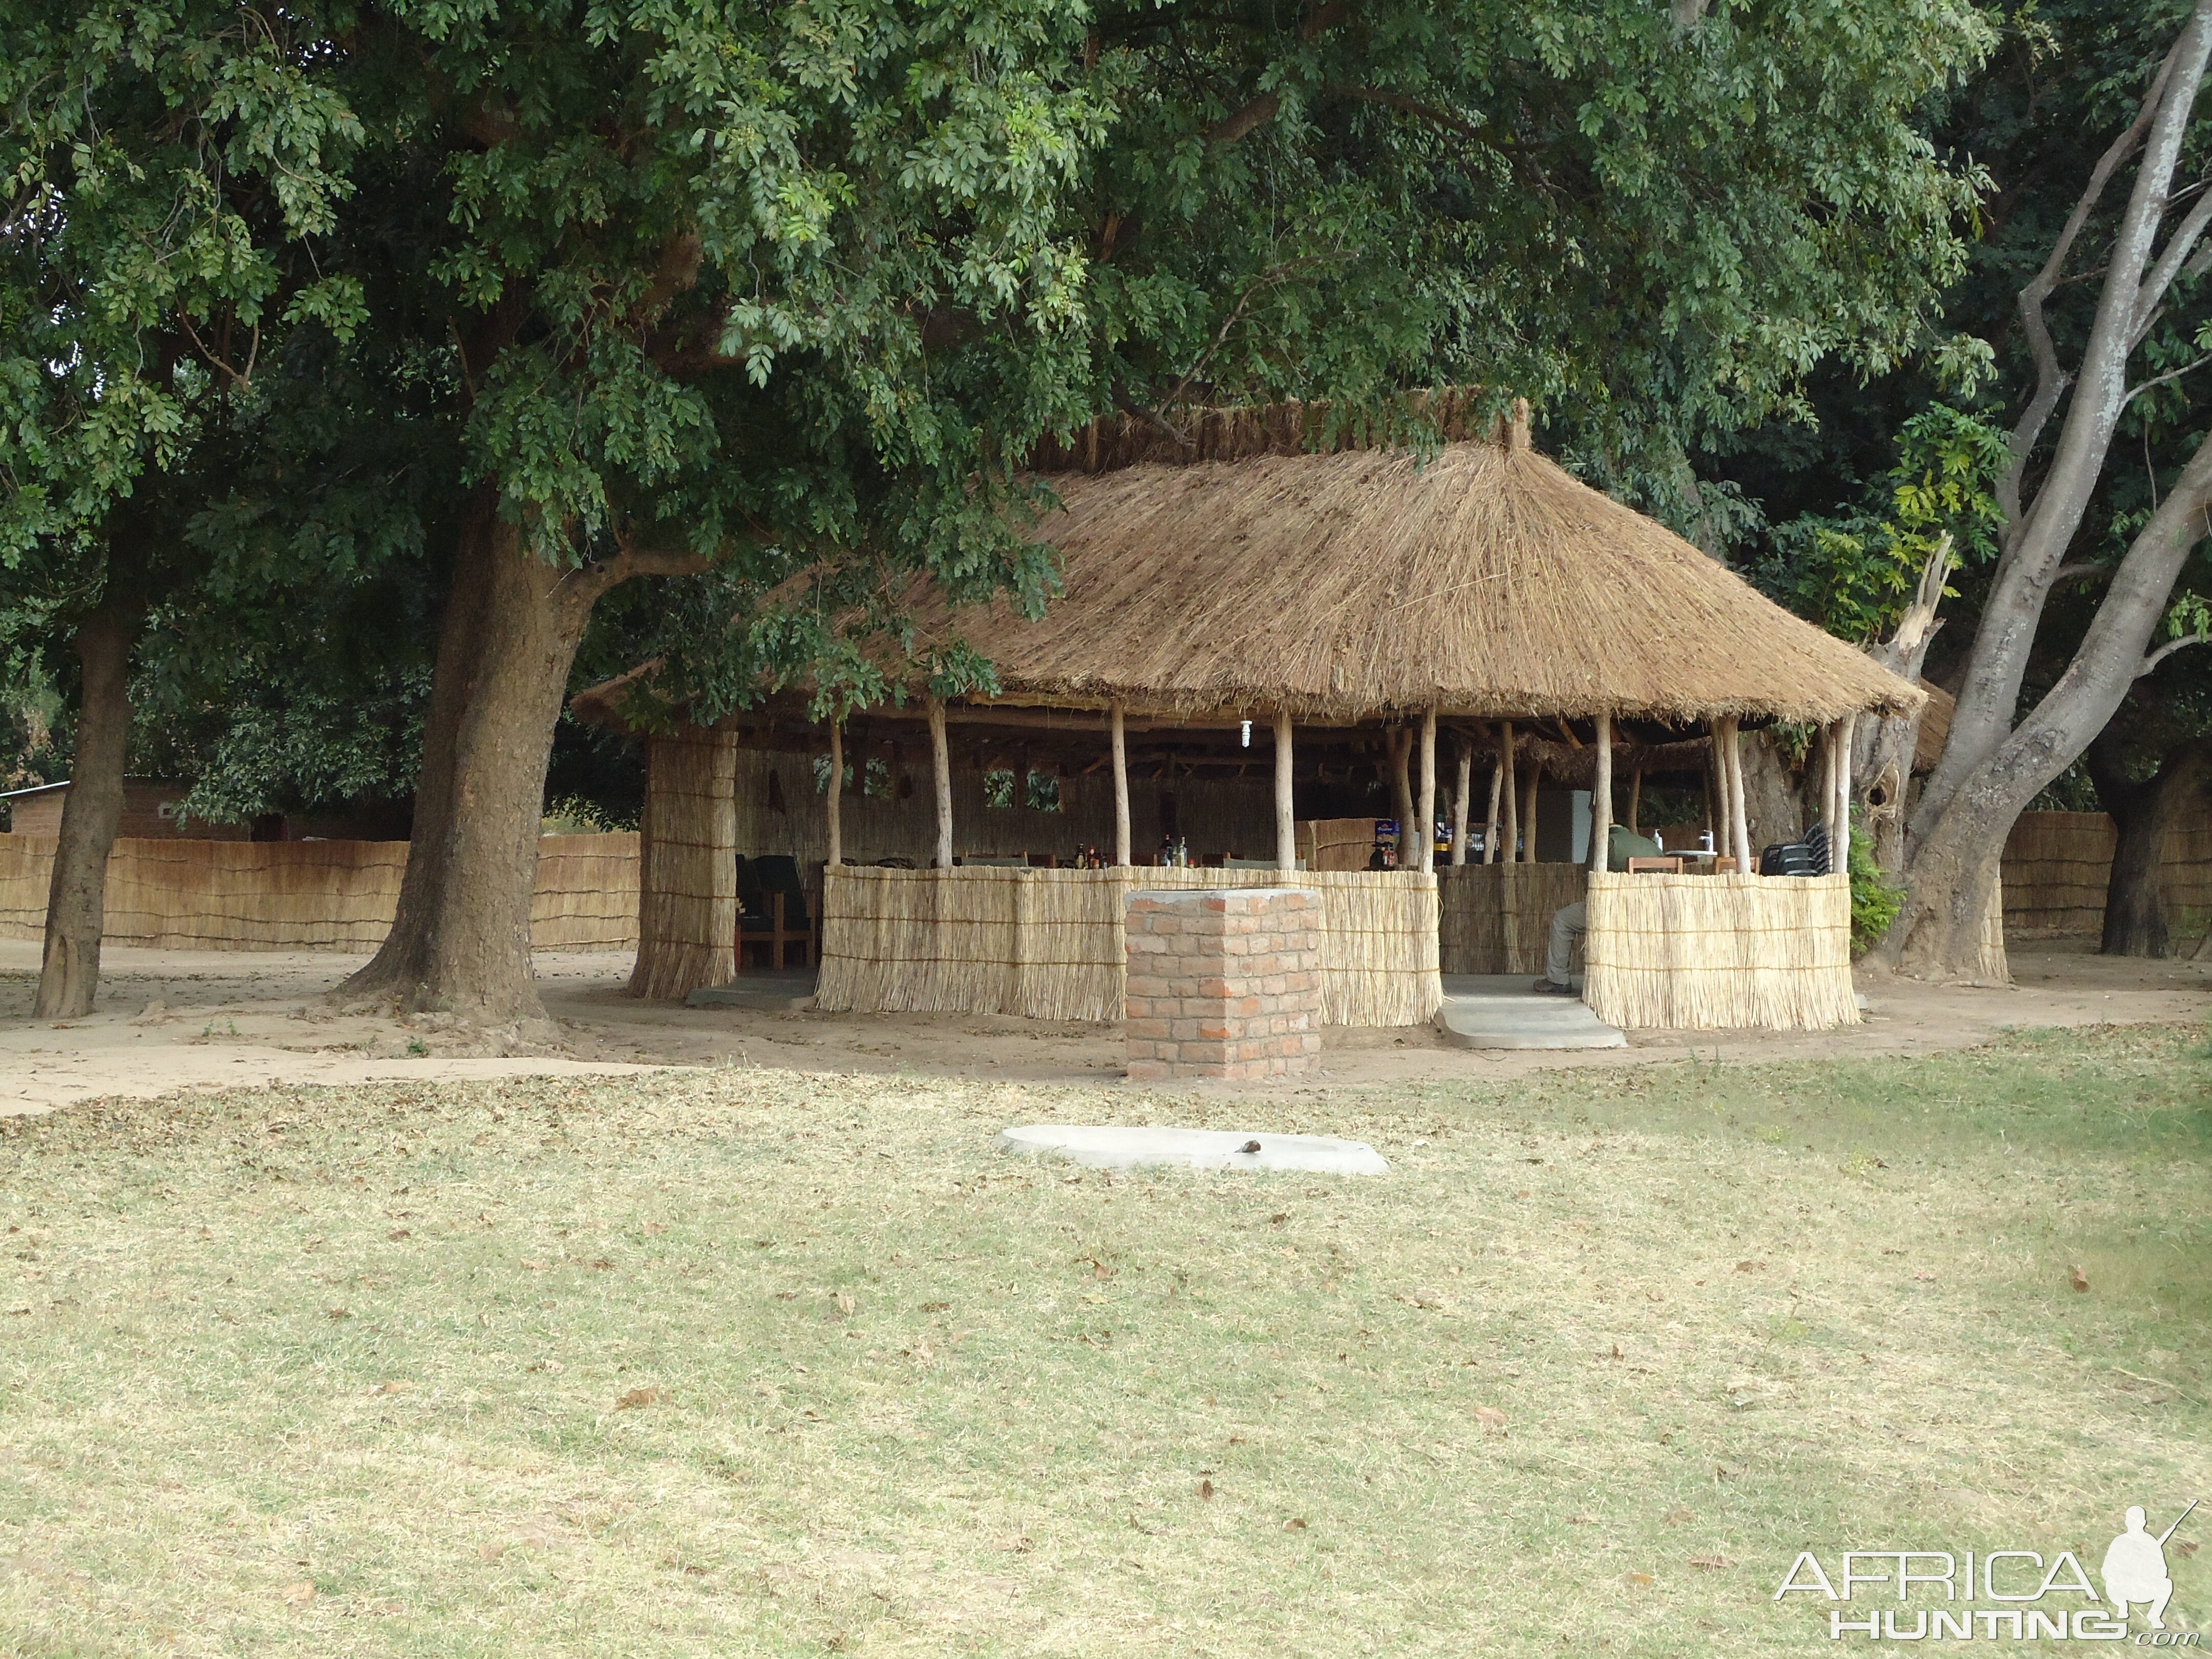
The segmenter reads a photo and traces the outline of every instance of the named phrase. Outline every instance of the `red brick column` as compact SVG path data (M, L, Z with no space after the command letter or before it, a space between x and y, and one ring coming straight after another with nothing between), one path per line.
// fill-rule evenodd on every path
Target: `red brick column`
M1320 971L1321 896L1312 888L1255 888L1133 890L1127 901L1126 1023L1128 1076L1141 1080L1191 1078L1249 1079L1303 1074L1317 1063L1323 1009Z

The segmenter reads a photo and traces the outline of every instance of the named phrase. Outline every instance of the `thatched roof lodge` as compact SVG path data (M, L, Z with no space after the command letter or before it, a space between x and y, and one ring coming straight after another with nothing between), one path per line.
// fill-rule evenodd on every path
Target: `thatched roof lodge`
M1066 511L1041 527L1063 556L1065 587L1039 621L1024 619L1006 601L934 622L993 660L1005 693L999 703L1182 713L1278 708L1333 725L1426 712L1482 720L1638 715L1692 722L1728 715L1822 723L1862 710L1906 713L1922 694L1850 647L1788 612L1679 536L1582 483L1526 443L1453 442L1425 461L1405 451L1351 451L1174 464L1154 461L1050 478Z
M1579 863L1538 858L1564 834L1545 771L1578 782L1571 860L1595 861L1587 999L1616 1024L1827 1024L1852 1019L1842 877L1761 881L1746 823L1737 732L1744 722L1792 721L1820 727L1825 818L1845 817L1850 724L1861 714L1908 714L1925 694L1781 607L1667 529L1582 483L1528 444L1525 404L1490 438L1449 441L1434 452L1321 446L1312 410L1205 413L1176 442L1134 422L1103 422L1043 461L1062 508L1038 528L1060 552L1065 587L1033 621L1004 602L951 614L915 591L923 645L960 639L994 663L1000 695L939 702L913 675L907 698L823 729L790 691L717 726L651 742L640 992L678 995L736 972L734 900L720 892L737 848L738 752L830 754L822 816L823 1006L1036 1012L1069 1018L1119 1017L1119 909L1139 821L1176 841L1176 780L1243 791L1199 854L1228 872L1172 879L1322 884L1342 948L1328 989L1332 1019L1396 1024L1425 1018L1440 998L1437 820L1439 732L1456 749L1441 933L1474 953L1462 971L1524 968L1552 908L1586 890ZM969 776L1051 774L1113 849L1104 870L1001 868L1067 862L1086 837L1024 859L957 840L955 750ZM1631 777L1629 823L1645 778L1683 780L1713 846L1704 876L1603 874L1618 775ZM1329 805L1379 781L1392 791L1405 855L1389 869L1389 838L1360 832L1349 869L1322 837ZM619 722L629 697L649 694L649 667L576 697L582 717ZM843 835L849 757L863 841L898 841L884 869L854 868ZM935 837L903 768L926 741L935 802ZM868 785L878 760L901 779L887 797ZM1103 768L1112 787L1112 818L1088 782ZM1471 799L1477 757L1488 775L1488 808ZM1703 963L1667 963L1694 934ZM1538 835L1539 800L1553 802L1548 843ZM1056 929L1048 949L1024 929Z

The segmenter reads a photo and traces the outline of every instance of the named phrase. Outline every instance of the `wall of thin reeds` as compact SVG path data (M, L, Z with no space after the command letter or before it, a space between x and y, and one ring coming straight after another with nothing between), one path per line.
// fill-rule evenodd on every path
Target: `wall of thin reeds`
M1705 1030L1823 1030L1860 1021L1850 968L1850 886L1844 875L1808 878L1597 873L1589 876L1583 999L1600 1018L1624 1029Z
M1572 863L1517 863L1448 866L1438 871L1440 908L1440 959L1444 974L1535 974L1544 972L1551 921L1557 910L1584 896L1586 871Z
M1375 846L1374 817L1298 821L1297 830L1300 856L1306 858L1308 868L1314 871L1358 872L1366 870Z
M118 838L107 868L103 928L107 944L167 949L372 951L381 942L392 921L408 851L405 842L320 841L275 842ZM638 836L628 834L543 837L532 911L532 946L544 950L621 950L636 945ZM36 940L41 936L55 842L52 836L0 835L0 938Z
M848 866L826 872L822 966L816 1001L823 1010L998 1013L1057 1019L1116 1021L1124 1014L1126 896L1133 890L1273 885L1285 879L1276 872L1170 868L890 870ZM1327 1023L1346 1025L1412 1025L1428 1018L1439 1006L1434 877L1418 872L1300 872L1289 880L1322 893L1322 970Z
M2029 812L2021 815L2008 838L2002 866L2006 932L2015 939L2100 933L2116 836L2112 820L2103 812Z
M639 947L629 988L632 995L679 1001L696 988L727 983L737 972L736 936L739 914L732 819L732 781L737 750L734 734L689 727L647 738L648 763L640 838Z
M2106 813L2039 811L2021 814L2008 839L2002 863L2005 930L2014 938L2095 936L2101 933L2105 902L2118 833ZM2186 823L2170 830L2162 850L2160 879L2172 926L2183 938L2201 933L2212 918L2212 824Z
M635 832L541 836L532 902L531 923L532 949L548 951L616 951L635 949L639 939L638 917L640 838Z

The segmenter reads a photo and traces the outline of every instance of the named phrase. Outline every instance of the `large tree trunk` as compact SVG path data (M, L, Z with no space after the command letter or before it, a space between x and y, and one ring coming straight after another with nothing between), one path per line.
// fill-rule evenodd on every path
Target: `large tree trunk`
M87 1015L94 1006L100 970L106 865L121 823L131 715L128 696L129 657L143 615L143 605L112 593L80 624L75 641L82 682L70 784L64 803L49 890L40 979L33 1004L34 1018L73 1018Z
M2129 362L2212 216L2212 204L2199 197L2160 249L2160 229L2179 198L2170 193L2212 49L2212 0L2197 0L2130 128L2105 151L2043 270L2020 295L2023 331L2038 362L2038 384L2012 434L2012 465L1996 489L2007 521L2005 544L1985 602L1945 748L1913 816L1909 842L1932 836L1939 820L2013 734L2018 702L2047 598L2102 473L2114 432L2129 400ZM2120 166L2139 150L2142 155L2104 264L2104 279L2091 328L2070 375L2062 367L2043 315L2044 302L2065 276L2072 246ZM2031 503L2023 503L2021 488L2035 445L2063 398L2068 409Z
M739 910L736 881L735 732L686 728L678 734L647 738L646 790L641 833L639 951L629 989L633 996L680 1001L696 988L729 983L737 975L735 938Z
M2168 752L2154 777L2139 782L2129 780L2121 760L2121 738L2110 726L2087 751L2092 777L2118 831L2104 914L2101 951L2107 954L2162 958L2171 954L2171 939L2161 877L2165 836L2191 811L2202 811L2205 781L2212 768L2212 741L2193 738Z
M1770 844L1799 841L1805 831L1808 816L1803 794L1803 776L1779 746L1772 732L1762 730L1747 733L1742 747L1747 812L1753 869L1760 849Z
M2002 799L1960 799L1939 823L1937 833L1923 844L1913 860L1906 886L1907 900L1890 931L1865 959L1866 965L1924 978L1986 985L2008 984L2009 970L2002 930L2001 868L2002 846L2021 809Z
M2212 496L2212 461L2202 443L2124 556L2081 646L2055 686L2024 720L2014 719L2045 605L2102 473L2115 430L2130 397L2130 362L2160 317L2174 280L2197 265L2198 245L2212 225L2212 193L2172 188L2212 50L2212 0L2198 0L2142 98L2135 121L2101 155L2039 273L2020 293L2022 334L2036 362L2037 380L2010 437L2010 465L1996 488L2007 530L1942 756L1914 808L1905 836L1907 903L1869 962L1938 976L1995 980L2002 957L1997 872L2003 842L2020 811L2104 729L2131 682L2156 662L2142 654ZM2044 314L2046 300L2069 276L2074 246L2121 167L2140 153L2127 199L2104 255L2095 317L2070 371L2063 362ZM2066 411L2046 459L2038 446L2063 401ZM2038 481L2031 503L2022 491L2032 470Z
M2153 664L2144 653L2183 562L2199 537L2199 516L2212 505L2212 440L2201 443L2166 496L2134 539L2072 660L2052 688L2007 740L1969 775L1911 855L1905 905L1888 933L1867 959L1872 963L1935 978L2004 980L1999 872L2002 847L2019 815L2106 727L2134 680Z
M1876 864L1892 876L1904 870L1906 856L1907 799L1923 712L1917 710L1907 716L1864 716L1854 723L1850 774L1857 821L1868 829ZM1947 534L1939 538L1923 563L1913 599L1907 605L1890 638L1868 647L1869 656L1908 681L1920 681L1932 641L1943 624L1936 617L1953 561L1953 539Z
M597 596L628 571L558 569L532 555L516 526L498 516L495 489L481 487L460 528L454 578L441 630L408 862L391 930L376 956L339 989L343 997L393 997L403 1008L452 1011L480 1024L530 1023L539 1039L553 1035L532 979L530 921L546 768L574 656Z

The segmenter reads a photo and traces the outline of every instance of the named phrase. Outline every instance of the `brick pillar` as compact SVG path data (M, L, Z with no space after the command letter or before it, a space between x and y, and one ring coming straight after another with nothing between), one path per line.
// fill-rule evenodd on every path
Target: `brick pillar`
M1303 1074L1317 1064L1323 1012L1320 969L1321 896L1313 888L1258 887L1205 890L1135 890L1127 898L1126 1023L1128 1077L1150 1080L1186 1078L1250 1079Z

